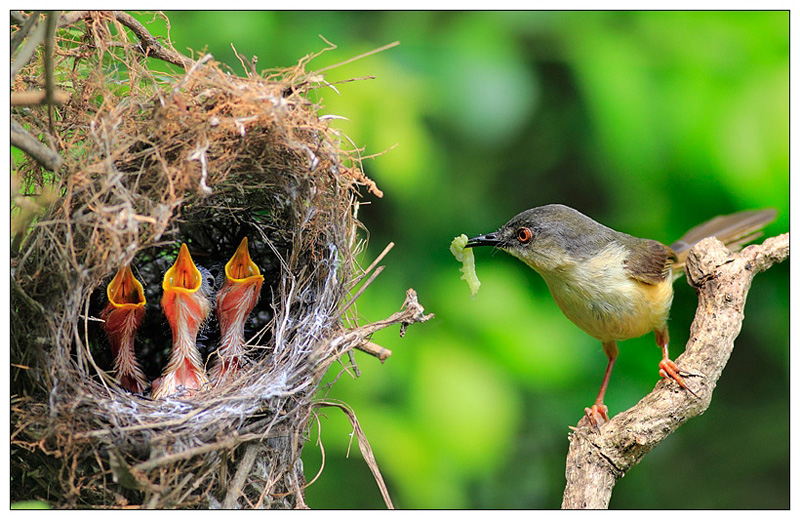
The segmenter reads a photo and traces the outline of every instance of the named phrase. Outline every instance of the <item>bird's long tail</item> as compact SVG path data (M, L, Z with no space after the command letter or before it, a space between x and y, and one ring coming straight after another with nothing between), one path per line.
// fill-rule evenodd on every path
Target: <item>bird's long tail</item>
M677 261L673 265L673 271L682 272L683 266L691 248L705 238L713 236L722 242L733 251L737 251L745 244L757 238L762 235L761 229L774 220L776 213L776 209L764 209L744 211L728 215L718 216L689 230L684 236L670 246L677 256Z

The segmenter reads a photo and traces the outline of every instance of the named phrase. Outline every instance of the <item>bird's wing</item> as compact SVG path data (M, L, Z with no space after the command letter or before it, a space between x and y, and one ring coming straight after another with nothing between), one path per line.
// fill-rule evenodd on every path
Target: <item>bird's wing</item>
M630 277L643 283L652 285L665 281L669 275L672 265L676 260L676 255L670 248L654 240L636 239L638 243L629 248L630 252L625 261L625 268Z

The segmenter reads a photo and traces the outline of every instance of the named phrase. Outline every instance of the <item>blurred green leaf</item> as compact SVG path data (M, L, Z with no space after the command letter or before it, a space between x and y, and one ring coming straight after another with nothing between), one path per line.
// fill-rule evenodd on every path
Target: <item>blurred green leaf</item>
M11 504L11 510L22 510L45 509L50 509L49 505L45 502L41 501L23 501L19 502L15 502Z

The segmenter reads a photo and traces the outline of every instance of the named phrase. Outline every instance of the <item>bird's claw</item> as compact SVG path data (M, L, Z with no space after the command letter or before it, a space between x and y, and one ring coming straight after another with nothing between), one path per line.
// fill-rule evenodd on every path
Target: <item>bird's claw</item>
M590 407L585 408L585 416L589 423L595 430L599 431L601 425L609 421L608 409L605 405L596 403Z
M666 379L672 379L678 383L683 388L690 392L694 397L699 397L685 382L684 377L689 377L700 376L698 374L682 371L675 362L665 357L659 364L659 372L660 376Z

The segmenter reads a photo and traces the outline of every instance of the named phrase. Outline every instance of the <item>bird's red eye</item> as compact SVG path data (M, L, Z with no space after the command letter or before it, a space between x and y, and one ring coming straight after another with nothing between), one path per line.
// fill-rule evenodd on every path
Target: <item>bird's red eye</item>
M526 243L530 241L532 237L532 233L530 229L526 227L522 227L517 230L516 235L517 240L521 243Z

